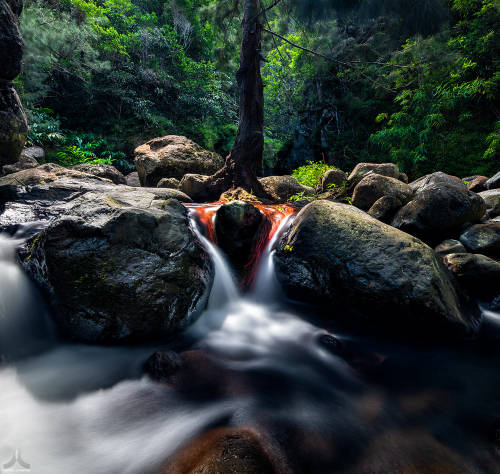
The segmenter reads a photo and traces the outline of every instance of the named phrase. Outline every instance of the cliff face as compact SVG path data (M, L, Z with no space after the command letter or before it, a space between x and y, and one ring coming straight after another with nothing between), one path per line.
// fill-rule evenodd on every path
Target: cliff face
M12 82L20 72L24 46L19 27L19 16L22 10L22 0L0 0L0 124L0 166L17 162L24 145L28 132L27 120L18 96L13 86Z

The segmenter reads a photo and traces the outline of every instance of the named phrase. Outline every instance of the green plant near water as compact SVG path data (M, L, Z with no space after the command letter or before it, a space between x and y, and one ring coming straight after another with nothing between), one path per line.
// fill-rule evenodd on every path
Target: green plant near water
M335 167L324 163L318 162L309 161L307 164L298 168L292 172L292 176L303 185L311 187L315 187L321 180L327 170L335 168Z
M288 201L291 202L297 202L307 200L313 200L317 198L314 196L306 195L304 191L297 193L289 197Z

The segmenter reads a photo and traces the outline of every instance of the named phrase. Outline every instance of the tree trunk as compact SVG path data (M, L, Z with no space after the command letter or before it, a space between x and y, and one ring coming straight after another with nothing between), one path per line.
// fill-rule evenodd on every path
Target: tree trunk
M257 171L262 162L264 142L263 135L264 106L263 87L260 68L261 56L261 43L262 27L259 20L258 0L245 0L244 7L244 17L242 25L242 39L240 59L240 66L236 74L239 93L239 124L236 139L231 151L226 159L225 166L208 180L206 189L208 196L212 199L216 199L226 190L242 187L258 196L265 197L268 195L257 178Z

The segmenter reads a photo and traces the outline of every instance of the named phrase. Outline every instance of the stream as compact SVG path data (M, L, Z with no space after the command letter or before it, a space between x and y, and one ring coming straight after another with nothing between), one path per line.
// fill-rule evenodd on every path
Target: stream
M202 232L207 220L195 218L201 214L195 207L191 211L193 228L211 256L215 269L215 279L205 313L175 344L122 347L99 347L59 341L43 298L16 261L16 249L25 241L22 232L13 237L0 234L0 473L18 471L48 474L148 473L157 471L177 450L198 435L215 426L251 427L263 433L282 458L285 471L310 473L349 472L500 472L498 447L500 439L500 315L484 312L485 323L479 340L458 346L413 347L359 337L322 328L312 309L288 301L282 293L273 268L273 244L294 218L285 214L273 229L272 235L257 264L254 282L249 291L241 291L223 254ZM173 347L177 350L204 350L224 369L212 382L214 391L204 387L187 394L143 375L143 363L154 351Z

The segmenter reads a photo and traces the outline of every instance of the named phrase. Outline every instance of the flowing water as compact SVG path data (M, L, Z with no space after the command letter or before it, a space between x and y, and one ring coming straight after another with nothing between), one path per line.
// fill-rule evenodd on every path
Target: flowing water
M250 290L242 293L225 258L213 243L213 208L203 210L191 209L192 215L201 215L202 227L208 228L207 239L193 221L193 226L214 261L215 279L206 311L182 338L183 349L209 354L217 364L217 374L200 374L201 390L192 379L192 393L152 381L141 372L144 361L159 347L97 347L60 342L55 335L42 297L14 260L16 249L23 241L22 236L8 237L0 235L0 446L0 473L17 470L49 474L152 473L186 442L213 426L240 426L258 429L281 456L282 464L292 472L499 472L494 427L500 416L500 349L500 315L485 312L486 324L481 341L457 348L406 347L329 332L318 324L313 311L291 304L281 293L273 268L273 245L293 217L286 211L274 220L271 238L257 262L255 282Z

